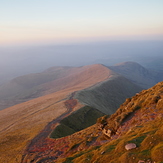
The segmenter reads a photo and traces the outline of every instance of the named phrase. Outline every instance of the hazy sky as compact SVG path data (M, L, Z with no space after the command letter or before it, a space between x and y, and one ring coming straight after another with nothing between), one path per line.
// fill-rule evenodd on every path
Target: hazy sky
M67 42L77 40L87 40L120 39L163 39L163 0L0 0L0 45L10 44L29 43L45 43L65 41Z

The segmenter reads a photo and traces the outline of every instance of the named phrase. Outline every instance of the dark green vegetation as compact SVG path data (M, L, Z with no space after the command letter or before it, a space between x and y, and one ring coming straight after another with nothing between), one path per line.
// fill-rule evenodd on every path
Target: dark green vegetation
M106 114L113 114L117 109L125 100L125 99L130 97L134 95L136 93L142 90L142 88L141 88L122 76L118 75L115 75L108 80L100 83L93 87L87 88L89 89L82 90L78 92L77 93L75 97L82 103L89 106L94 107L103 112Z
M61 119L60 125L58 125L52 133L50 137L52 138L56 138L65 137L65 136L70 135L76 132L84 129L96 123L97 118L98 118L104 115L104 113L103 113L98 110L88 106L86 106L74 112L70 115L62 120Z

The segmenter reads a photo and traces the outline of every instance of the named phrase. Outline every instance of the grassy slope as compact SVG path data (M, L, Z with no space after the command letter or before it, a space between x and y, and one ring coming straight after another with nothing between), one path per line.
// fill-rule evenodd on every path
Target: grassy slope
M73 134L74 133L78 131L82 130L96 123L97 118L98 118L105 115L103 113L96 109L92 108L88 106L85 106L78 110L73 113L67 117L62 120L61 119L60 125L58 125L52 133L51 136L51 138L58 138Z
M114 75L109 79L93 87L83 90L79 91L76 95L76 98L82 103L96 108L102 112L106 114L113 114L117 109L125 100L127 98L132 96L136 93L142 90L140 87L130 82L130 81L123 77L118 75Z
M64 75L69 74L72 70L74 68L60 67L56 67L52 70L48 70L41 73L27 74L29 75L20 76L15 78L8 83L5 84L0 87L1 94L0 92L0 98L8 98L14 95L27 90L44 83L57 79L64 76Z
M83 146L83 150L79 151L79 153L77 148L75 153L74 151L65 159L61 159L57 162L72 163L82 163L93 162L102 163L106 162L115 163L125 163L123 162L132 163L138 163L139 160L152 161L150 162L162 163L163 161L163 125L163 82L156 85L148 90L143 91L131 99L127 99L124 104L122 104L115 114L114 114L107 119L107 127L111 128L112 126L118 132L113 136L111 140L101 135L100 136L96 135L96 139L101 142L106 141L103 144L95 147L91 145L86 145L87 139L85 139L89 137L89 141L91 139L90 134L91 132L94 137L95 130L95 126L90 127L88 131L84 130L79 134L74 135L74 138L70 140L73 147L76 143L79 147ZM124 146L128 143L135 143L138 148L127 151ZM80 138L83 137L81 142ZM100 131L96 131L97 134Z
M21 156L28 142L36 136L44 127L49 122L65 112L66 110L64 103L65 99L73 92L89 87L108 78L110 73L108 69L100 65L94 65L92 66L86 66L82 68L82 72L80 70L75 79L75 74L72 79L73 80L69 80L66 84L66 88L55 93L51 94L28 101L0 111L0 154L1 152L0 159L0 163L11 163L20 162ZM79 103L76 108L76 110L82 106Z

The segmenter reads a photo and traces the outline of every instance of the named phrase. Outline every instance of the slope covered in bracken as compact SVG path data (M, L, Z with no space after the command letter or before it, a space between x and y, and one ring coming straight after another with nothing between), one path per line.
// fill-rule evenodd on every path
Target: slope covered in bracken
M74 134L63 138L51 140L51 145L54 141L49 154L44 151L44 155L39 154L38 160L33 159L33 162L37 162L74 163L88 163L86 162L95 163L102 163L106 162L113 163L163 163L163 82L161 82L156 85L148 90L144 90L132 97L127 99L120 107L117 111L108 118L106 116L102 117L97 120L97 124L78 132ZM132 149L127 147L132 144Z

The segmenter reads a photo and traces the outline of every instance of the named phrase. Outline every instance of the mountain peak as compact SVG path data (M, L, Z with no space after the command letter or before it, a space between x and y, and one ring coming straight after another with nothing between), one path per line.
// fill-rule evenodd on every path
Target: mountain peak
M151 87L155 85L157 80L156 73L155 73L152 71L145 68L139 64L135 62L125 62L117 64L114 66L110 66L109 68L114 71L130 80L144 89L150 88Z

